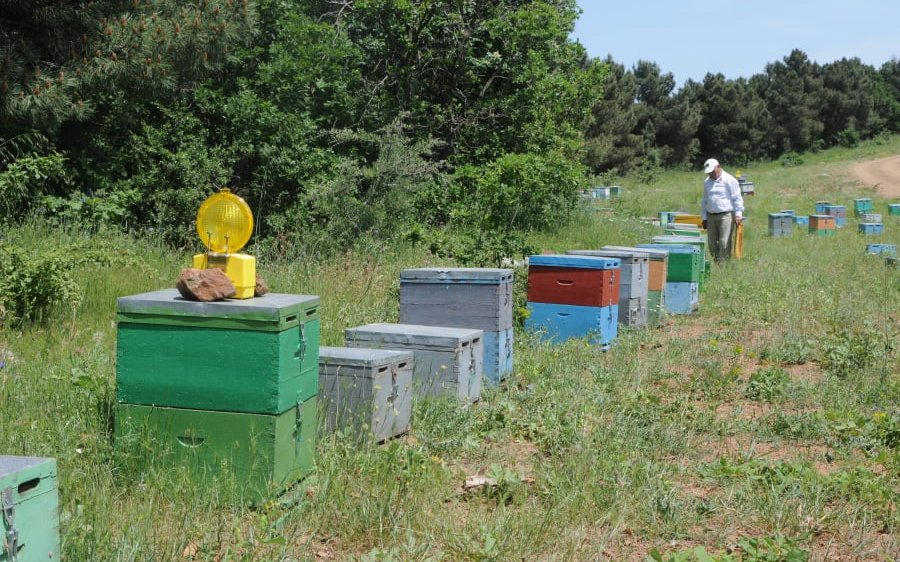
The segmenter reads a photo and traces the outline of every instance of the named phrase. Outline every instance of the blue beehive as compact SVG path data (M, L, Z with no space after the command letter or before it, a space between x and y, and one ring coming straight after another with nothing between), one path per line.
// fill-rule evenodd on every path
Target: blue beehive
M888 205L888 214L891 216L896 216L900 215L900 203L896 204L893 203Z
M794 220L794 224L799 225L808 226L809 222L809 218L808 215L794 215L793 220Z
M825 214L833 216L835 220L835 224L836 228L840 228L846 225L847 216L846 213L846 206L840 205L825 205Z
M883 233L883 223L858 223L858 232L865 235L878 235Z
M699 283L689 282L666 282L665 300L667 311L673 314L690 314L699 308Z
M632 251L598 250L568 250L567 255L582 255L618 258L620 263L619 323L625 326L638 328L647 326L647 318L649 269L649 253Z
M674 218L677 212L671 211L660 211L659 214L660 226L664 228L671 224L675 222Z
M573 338L583 338L588 337L591 343L607 346L617 337L618 317L618 305L595 307L533 302L527 302L529 315L526 321L526 328L539 333L543 339L555 343L560 343Z
M897 252L897 246L894 244L867 244L866 251L868 254L889 256L896 256Z
M400 323L408 324L478 329L484 331L484 382L487 387L496 385L512 371L513 353L512 302L513 269L473 268L419 268L401 270L400 291Z
M826 214L825 210L827 206L831 205L831 201L817 201L815 204L815 214L820 215Z
M526 321L526 328L539 333L543 339L556 343L572 338L589 338L589 342L607 347L617 337L618 323L618 302L620 290L620 260L616 258L578 255L537 255L529 257L528 317Z
M793 217L795 215L795 211L793 210L780 210L779 213L785 214Z

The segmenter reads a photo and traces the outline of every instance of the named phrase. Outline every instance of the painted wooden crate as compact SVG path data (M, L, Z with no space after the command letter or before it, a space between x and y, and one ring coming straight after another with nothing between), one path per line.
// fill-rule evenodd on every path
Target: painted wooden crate
M649 254L645 252L606 250L570 250L565 253L569 255L580 255L600 257L615 258L620 260L620 278L619 305L625 299L645 296L648 289L649 271Z
M703 290L711 274L711 264L708 258L707 247L707 239L703 237L677 236L664 235L662 236L654 236L650 239L652 243L672 244L684 244L698 247L700 250L699 258L700 262L700 276L699 281L701 290Z
M483 362L483 386L493 387L513 371L513 358L514 328L501 331L484 331L483 340L484 357Z
M690 314L699 308L699 283L693 282L670 282L666 283L665 300L666 310L672 314Z
M777 213L768 213L768 231L770 236L775 237L787 237L792 235L793 219L791 215L781 212Z
M694 225L698 227L702 227L702 219L701 215L696 214L678 213L674 218L674 224L689 224Z
M527 302L529 315L526 321L526 329L538 333L543 340L555 343L561 343L574 338L589 338L590 343L608 346L618 335L618 305L599 307L536 302Z
M667 273L668 257L668 251L649 248L642 248L623 246L605 245L600 250L609 250L631 252L646 253L649 257L648 280L648 292L653 291L664 292Z
M831 205L831 201L816 201L815 204L815 215L822 215L826 214L826 207Z
M421 268L402 270L400 278L400 322L406 324L430 325L479 329L486 331L502 331L512 327L513 269L467 268Z
M900 203L893 204L892 202L892 204L888 204L888 214L891 216L900 216Z
M866 252L869 254L891 256L897 256L897 244L867 244L866 248Z
M538 255L529 257L528 280L528 301L583 306L603 307L618 304L620 288L620 261L616 258L570 255Z
M414 397L433 396L454 396L463 401L470 402L480 398L482 384L484 351L482 330L418 325L378 323L345 329L345 344L350 347L408 350L414 351L413 392Z
M804 226L808 226L809 222L809 216L807 215L797 215L793 216L794 224Z
M254 503L272 496L309 473L313 468L318 418L316 397L314 396L277 415L173 408L117 403L115 413L115 445L118 450L141 456L151 463L160 463L164 466L187 467L199 485L214 485L218 491L229 496L233 494Z
M664 235L685 236L701 237L703 231L696 229L667 228L663 230Z
M117 401L124 403L207 410L275 414L286 410L316 394L318 387L319 297L306 295L269 294L251 299L202 303L183 300L175 289L118 298Z
M883 221L882 214L869 212L858 215L859 221L863 223L882 223Z
M641 249L645 248L669 252L666 270L666 282L699 282L703 267L702 254L700 248L696 246L673 244L638 244L637 247Z
M809 215L809 233L816 233L820 231L829 231L833 235L835 228L835 218L830 215Z
M660 211L658 214L659 218L660 226L664 228L671 224L674 224L674 219L677 213L673 211Z
M883 234L883 223L858 223L858 233L866 235L878 235Z
M0 561L9 562L14 560L20 562L53 561L60 559L59 505L57 467L56 459L50 458L11 456L0 456Z
M619 307L619 314L618 321L620 325L632 328L642 328L647 326L648 306L648 296L646 295L640 297L630 298L620 302Z
M871 198L858 198L854 200L854 210L857 215L864 213L869 212L873 210L873 203Z
M512 372L512 313L513 269L467 268L421 268L401 270L400 295L400 323L479 329L484 331L484 385L493 386Z
M648 291L647 314L647 325L653 327L658 327L664 323L666 317L665 290L661 291Z
M412 397L413 351L337 347L321 347L319 357L319 408L323 411L327 430L348 429L360 435L367 434L381 441L406 433L409 429L411 414Z
M788 215L792 217L796 215L795 210L789 209L785 209L783 210L779 210L778 213L784 214Z
M846 210L847 212L846 206L840 205L829 205L825 207L825 214L835 217L835 224L836 228L840 228L846 225L847 215Z

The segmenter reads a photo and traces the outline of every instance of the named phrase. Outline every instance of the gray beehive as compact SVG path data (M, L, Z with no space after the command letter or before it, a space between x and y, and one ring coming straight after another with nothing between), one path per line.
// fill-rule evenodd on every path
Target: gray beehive
M403 324L380 323L351 328L345 331L346 345L350 347L404 350L414 351L414 366L412 383L413 395L417 397L447 395L455 396L464 401L477 401L480 397L483 372L483 330Z
M616 258L620 259L621 266L618 317L619 324L630 327L644 327L647 323L647 305L649 274L649 253L645 251L613 250L603 249L599 250L569 250L566 254L577 255L585 255Z
M513 269L472 268L421 268L403 270L401 274L400 295L400 323L479 329L485 331L503 331L512 327L512 298Z
M413 351L338 347L319 347L319 403L325 414L326 428L330 431L349 427L361 433L367 430L380 441L408 432L411 414L412 393Z

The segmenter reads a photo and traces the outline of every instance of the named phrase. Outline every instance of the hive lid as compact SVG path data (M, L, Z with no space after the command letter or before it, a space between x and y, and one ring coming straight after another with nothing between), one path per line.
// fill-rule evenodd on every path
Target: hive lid
M601 248L601 250L614 250L616 251L644 253L648 254L651 259L666 259L668 255L668 251L650 248L643 248L622 246L606 245Z
M454 350L482 337L484 331L476 329L441 327L408 324L377 323L345 329L345 339L348 344L354 343L379 344L371 347L381 347L396 346L400 349L419 349L423 348L447 350Z
M513 269L491 268L456 268L442 267L440 268L418 268L401 270L401 283L456 283L479 284L497 284L513 282Z
M620 267L620 260L616 258L610 258L594 256L580 255L533 255L528 258L528 262L530 266L564 267L586 269L614 269Z
M607 257L632 260L633 259L649 259L649 253L645 251L635 251L631 252L614 250L601 249L599 250L569 250L565 253L569 255L579 255Z
M55 478L57 473L57 461L53 458L16 456L0 456L0 491L7 488L13 488L13 502L17 503L19 495L24 492L18 488L22 484L36 479L42 481L49 478ZM31 493L42 493L51 488L56 488L55 480L49 485L40 481L37 485L41 488Z
M413 353L409 351L367 348L333 347L321 346L319 350L319 365L336 365L374 367L413 360Z
M698 245L705 246L706 240L701 237L672 235L658 235L651 238L652 243L661 243L665 244L672 243L690 245Z
M637 248L649 248L666 251L671 254L698 254L702 251L698 246L683 244L673 244L657 243L655 244L638 244Z
M183 298L175 288L122 297L117 300L118 321L164 324L207 323L211 326L227 328L247 328L248 324L273 325L280 329L318 318L318 307L320 300L319 296L271 293L255 298L203 302L191 301Z

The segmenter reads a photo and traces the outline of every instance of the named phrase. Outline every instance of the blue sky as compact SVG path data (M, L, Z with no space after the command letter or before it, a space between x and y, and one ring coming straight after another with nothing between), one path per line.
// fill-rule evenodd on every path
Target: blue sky
M877 68L892 58L900 58L900 0L719 0L577 0L583 12L572 36L585 46L590 56L604 58L610 53L615 61L630 69L639 59L656 62L663 72L672 72L679 87L688 79L701 81L708 72L724 74L728 78L748 77L763 72L767 63L783 59L794 48L802 49L812 60L821 63L855 57Z

